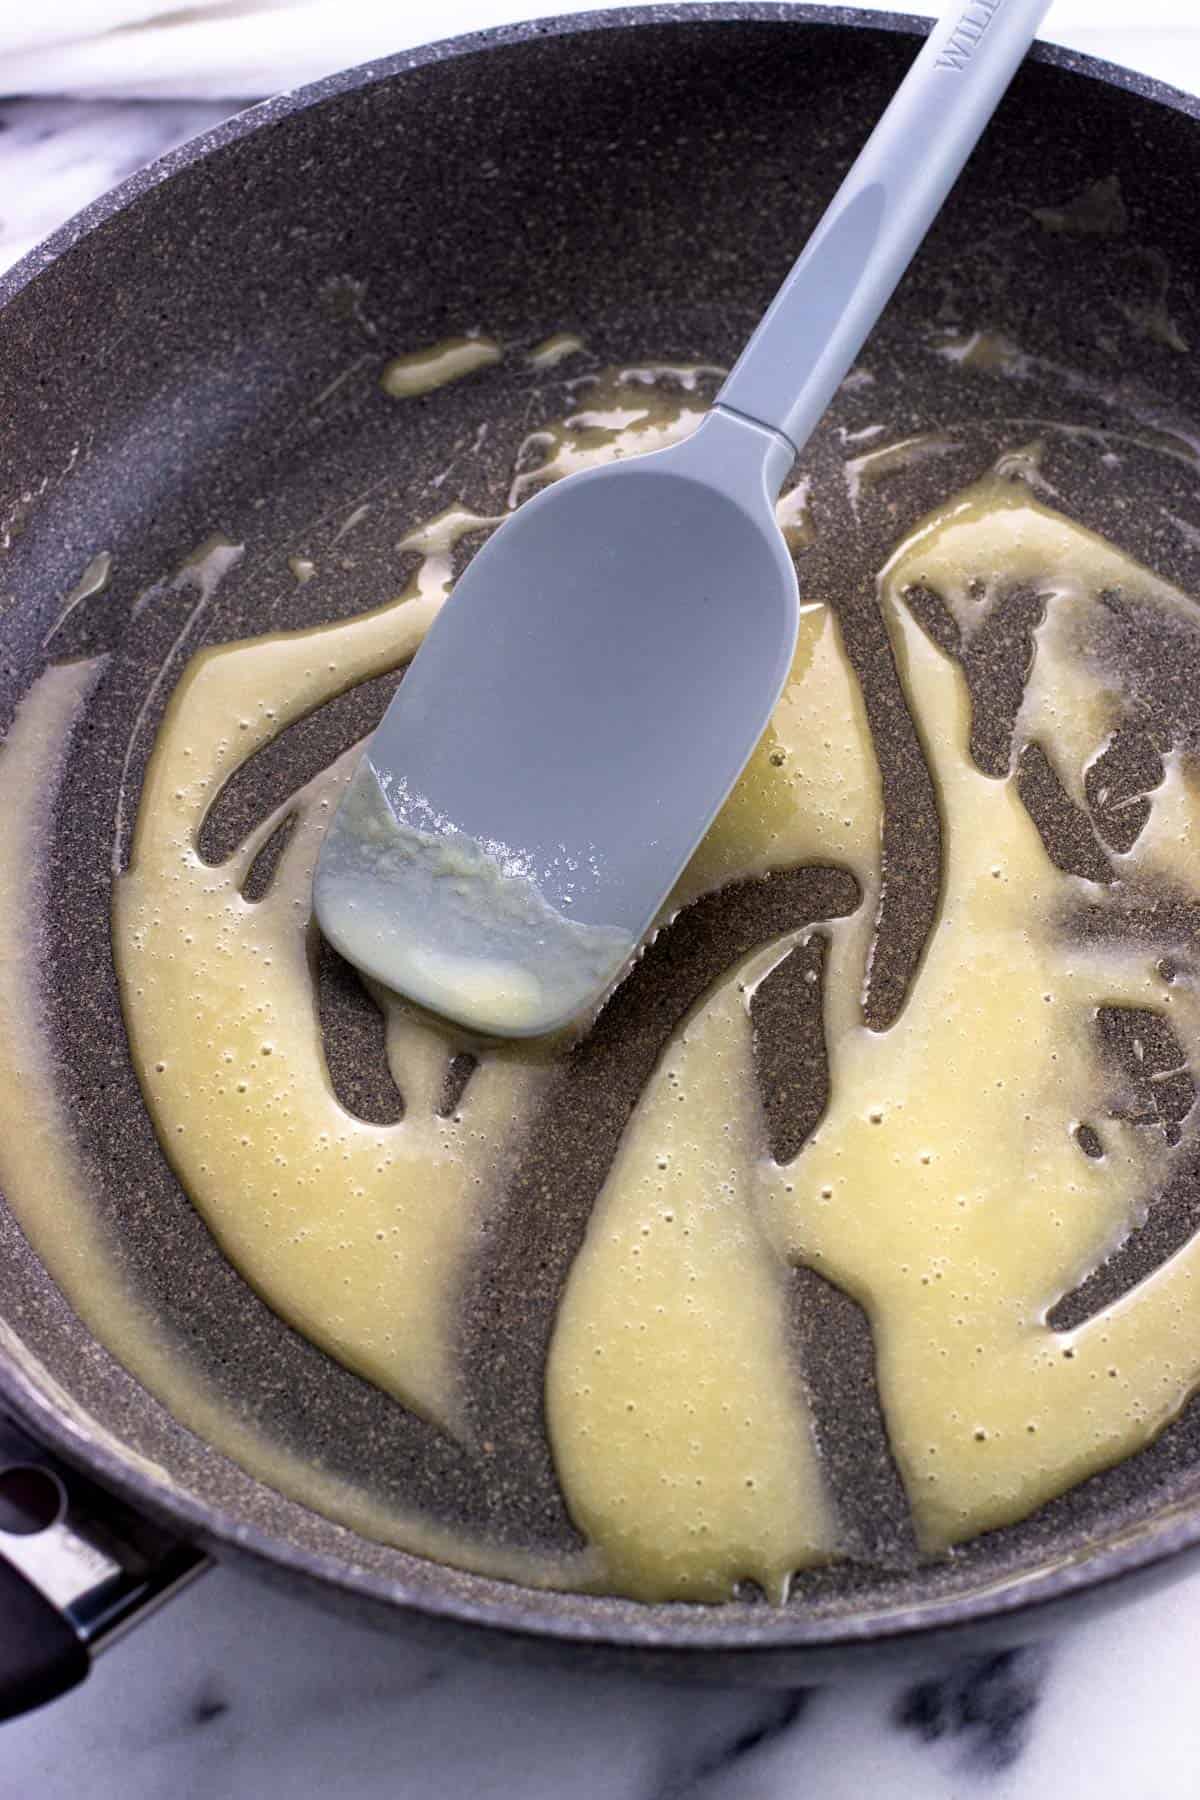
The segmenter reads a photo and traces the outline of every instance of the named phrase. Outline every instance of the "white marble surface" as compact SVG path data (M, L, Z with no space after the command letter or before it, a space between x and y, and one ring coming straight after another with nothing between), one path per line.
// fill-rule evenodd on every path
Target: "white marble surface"
M333 1620L219 1569L109 1654L81 1691L0 1733L0 1799L38 1795L40 1800L257 1800L284 1794L351 1800L457 1800L457 1796L533 1800L786 1800L805 1794L828 1800L968 1800L975 1794L994 1800L1192 1800L1200 1790L1200 1713L1193 1696L1200 1660L1200 1576L1039 1648L958 1663L934 1680L868 1673L810 1693L752 1693L527 1670L496 1659L439 1655ZM205 100L135 103L18 99L0 105L0 266L6 266L94 194L231 109ZM1085 9L1064 0L1059 15L1089 35L1086 47L1200 90L1200 24L1193 0L1101 1ZM247 0L215 0L205 15L230 27L219 58L200 68L191 93L213 94L212 69L235 64L238 20L263 9ZM278 87L331 54L328 39L298 41L279 30ZM53 87L54 53L63 86L80 86L81 52L48 46L42 30L40 85ZM254 93L257 77L239 76L224 91ZM489 0L478 0L469 22L487 23ZM98 22L106 0L85 0Z
M161 96L252 96L309 81L331 71L419 43L491 25L582 8L557 0L370 0L195 0L182 8L173 0L55 0L40 9L0 4L0 77L10 92ZM1188 86L1186 71L1200 60L1200 18L1191 0L1054 0L1041 34L1051 41L1136 66L1167 81ZM857 0L867 7L935 14L939 0ZM589 10L603 10L630 0L585 0Z
M10 266L77 211L145 164L227 116L234 106L207 102L142 103L23 97L0 102L0 271Z
M669 1686L642 1680L512 1667L499 1659L438 1655L329 1618L223 1570L210 1574L106 1657L83 1687L39 1714L0 1727L0 1794L50 1800L376 1800L805 1800L1135 1800L1193 1800L1200 1786L1200 1713L1195 1704L1200 1576L1045 1646L963 1661L921 1681L870 1673L823 1688L775 1692Z

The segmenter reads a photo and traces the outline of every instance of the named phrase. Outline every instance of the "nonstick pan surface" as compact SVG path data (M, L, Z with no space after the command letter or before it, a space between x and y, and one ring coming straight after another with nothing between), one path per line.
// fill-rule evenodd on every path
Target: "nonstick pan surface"
M49 657L107 657L70 752L43 876L51 903L41 971L63 1084L89 1156L95 1224L162 1339L243 1422L362 1493L516 1545L568 1548L578 1541L555 1482L542 1420L541 1377L554 1306L621 1127L669 1031L709 982L746 948L854 904L848 877L828 870L787 873L696 906L665 933L591 1033L541 1120L465 1300L463 1343L473 1408L493 1448L485 1458L462 1449L298 1337L236 1275L177 1185L150 1126L129 1058L110 953L110 900L121 781L134 796L155 726L186 659L204 644L348 615L397 590L397 539L452 498L498 511L517 444L533 424L561 412L561 391L519 357L402 410L379 390L385 359L475 327L520 346L568 329L586 339L584 369L640 361L729 363L913 55L915 21L821 10L735 6L641 11L500 31L380 63L256 109L125 185L0 283L0 713L6 723ZM904 528L1045 421L1125 429L1142 440L1115 474L1070 433L1051 432L1046 467L1064 509L1193 594L1200 594L1200 550L1169 523L1195 509L1196 465L1155 445L1200 409L1192 344L1200 341L1200 131L1196 103L1121 72L1044 48L1026 65L869 348L875 385L845 390L807 452L815 540L799 561L801 588L833 603L869 694L886 787L887 944L871 994L875 1023L894 1018L934 917L940 841L931 785L874 605L872 579ZM797 1326L839 1496L861 1539L859 1560L798 1579L789 1605L663 1606L537 1591L428 1563L336 1524L264 1485L186 1428L93 1338L6 1211L0 1213L2 1389L27 1425L102 1481L207 1544L372 1608L640 1658L649 1666L788 1679L849 1645L985 1624L1155 1566L1200 1539L1200 1406L1193 1404L1147 1452L934 1565L915 1556L873 1395L870 1330L856 1305L822 1282L797 1276ZM206 829L225 846L378 719L390 689L376 681L291 730L287 749L223 795ZM879 422L891 436L953 428L954 452L904 471L851 508L843 475L844 435ZM135 603L216 530L247 548L180 646L160 609ZM1012 333L1030 360L1019 385L930 355L930 334L950 326ZM1137 1279L1188 1235L1200 1204L1200 1171L1162 1201L1106 1295ZM1115 177L1128 229L1074 237L1040 228L1034 214ZM367 1039L354 1023L329 1031L330 1066L371 1098ZM99 550L112 554L113 582L44 643L79 572ZM336 1021L369 1004L328 956L323 1003ZM461 497L444 472L485 416L491 426ZM1140 308L1168 300L1173 336L1120 328ZM301 586L287 565L302 544L324 572ZM368 493L372 503L339 556L331 539Z

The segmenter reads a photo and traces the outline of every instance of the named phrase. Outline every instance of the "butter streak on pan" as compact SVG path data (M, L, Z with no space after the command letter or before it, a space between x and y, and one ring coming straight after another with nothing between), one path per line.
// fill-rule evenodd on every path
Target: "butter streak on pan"
M991 579L1040 584L1048 606L1017 729L1019 744L1042 737L1074 794L1119 716L1121 673L1082 653L1096 596L1119 586L1156 614L1198 630L1192 602L1088 533L1030 500L1024 487L996 478L953 500L898 551L881 581L881 602L941 802L945 865L939 918L900 1019L886 1032L869 1031L856 1007L868 906L837 927L825 1003L831 1099L807 1146L785 1167L770 1159L754 1069L749 999L791 942L725 976L667 1049L625 1133L561 1307L548 1375L549 1412L561 1473L575 1512L636 1594L717 1598L740 1566L778 1597L787 1575L838 1542L798 1411L777 1405L797 1380L782 1328L782 1267L794 1261L817 1269L860 1301L874 1330L883 1414L922 1544L933 1551L1020 1518L1083 1478L1148 1444L1200 1381L1196 1241L1138 1288L1070 1333L1050 1328L1052 1308L1128 1237L1196 1144L1195 1108L1177 1145L1119 1116L1104 1116L1099 1157L1082 1154L1080 1122L1117 1107L1097 1028L1100 1007L1134 1007L1171 1017L1193 1051L1200 1022L1195 971L1160 975L1161 944L1081 943L1063 924L1071 900L1118 904L1114 895L1056 870L1010 774L996 780L973 765L965 675L913 620L904 596L917 583L933 588L970 631ZM849 863L869 891L879 809L864 720L851 675L832 664L808 694L800 678L789 685L800 729L789 743L819 797L810 819L827 827L790 851ZM1141 840L1117 863L1124 878L1195 888L1200 822L1196 772L1173 756ZM759 1282L751 1333L721 1273L744 1262ZM847 837L830 841L830 779L841 773ZM777 1411L746 1402L746 1373L756 1357L755 1396L775 1399ZM824 768L839 721L854 725ZM777 748L764 767L788 764Z
M516 1123L527 1115L548 1062L543 1050L488 1055L454 1118L438 1115L444 1066L462 1044L450 1030L389 996L386 1000L387 1051L407 1111L398 1124L378 1125L357 1118L338 1101L327 1071L314 995L315 930L309 917L312 875L320 840L355 759L353 751L290 799L217 868L203 862L198 847L203 820L222 785L259 749L293 722L352 685L402 665L413 654L448 586L450 533L444 549L425 558L405 596L371 614L339 624L215 648L192 660L174 695L147 771L129 870L118 880L114 900L114 933L124 1010L143 1088L162 1143L183 1185L234 1263L260 1293L310 1339L444 1429L461 1429L461 1405L452 1347L456 1277L480 1214L484 1181ZM260 900L242 892L257 855L287 818L295 821L270 887Z
M0 813L5 819L7 853L0 866L0 1186L27 1238L86 1327L159 1398L179 1421L263 1482L365 1535L458 1567L537 1585L582 1586L595 1577L594 1558L531 1557L499 1546L476 1547L462 1535L375 1503L358 1490L266 1438L216 1397L201 1374L164 1346L160 1325L131 1293L92 1220L86 1157L59 1091L41 992L38 958L46 900L41 878L48 823L76 726L102 666L97 662L78 662L50 668L28 692L0 750ZM106 1437L114 1451L167 1487L168 1473L117 1442L56 1385L52 1398L91 1437ZM52 1384L38 1365L29 1376L44 1391ZM20 1363L24 1347L13 1341L9 1350Z
M816 1451L811 1414L787 1333L787 1268L770 1241L756 1186L767 1139L750 1050L749 1006L755 988L809 931L801 930L747 959L702 1000L666 1049L623 1137L563 1296L547 1374L547 1411L561 1478L576 1517L604 1554L622 1590L646 1599L720 1600L747 1576L782 1602L792 1573L837 1552L838 1522ZM672 898L675 907L736 879L813 861L851 868L862 896L851 919L828 924L831 988L840 996L861 991L878 890L881 810L880 783L860 693L831 613L817 606L803 612L793 669L767 733Z

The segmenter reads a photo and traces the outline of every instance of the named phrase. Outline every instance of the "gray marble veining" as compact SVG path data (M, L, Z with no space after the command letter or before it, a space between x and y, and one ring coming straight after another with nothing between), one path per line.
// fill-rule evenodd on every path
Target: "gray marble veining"
M88 101L19 98L0 101L0 269L8 268L63 222L133 172L237 110L237 103Z
M105 1657L85 1687L41 1713L2 1728L0 1794L71 1800L83 1792L103 1800L252 1800L284 1794L354 1800L455 1800L459 1795L529 1800L824 1800L1074 1800L1192 1800L1200 1757L1200 1714L1193 1703L1200 1576L1046 1645L959 1660L934 1673L870 1673L832 1687L780 1692L684 1687L512 1665L481 1647L479 1659L436 1654L325 1615L228 1570L209 1575Z

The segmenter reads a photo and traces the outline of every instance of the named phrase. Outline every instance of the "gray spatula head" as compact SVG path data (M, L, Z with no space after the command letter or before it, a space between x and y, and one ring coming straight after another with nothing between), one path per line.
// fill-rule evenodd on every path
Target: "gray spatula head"
M965 12L952 0L738 361L702 428L682 446L569 479L528 502L476 556L408 673L329 831L316 874L315 909L328 938L362 969L418 1001L482 1031L525 1036L559 1027L600 996L631 954L760 736L789 667L796 632L797 584L771 506L796 450L804 444L878 317L1024 54L1049 0L983 0Z
M569 478L526 502L478 552L438 617L373 738L325 838L313 893L325 936L356 965L392 988L476 1030L518 1036L552 1031L575 1017L619 975L765 728L793 656L798 614L797 578L774 517L773 500L794 453L778 434L716 408L684 445Z

